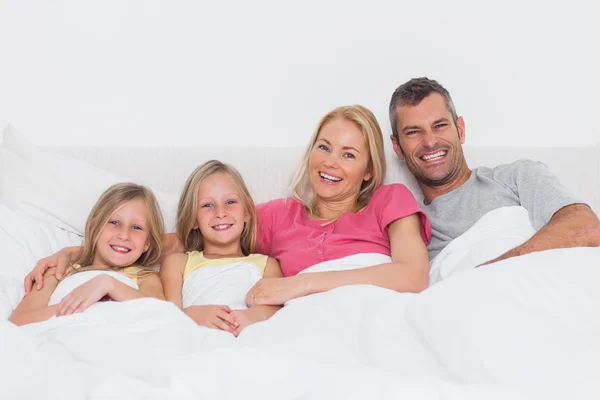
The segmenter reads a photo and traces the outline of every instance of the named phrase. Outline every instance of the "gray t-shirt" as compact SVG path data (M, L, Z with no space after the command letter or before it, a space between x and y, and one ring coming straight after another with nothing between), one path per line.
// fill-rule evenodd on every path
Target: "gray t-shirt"
M512 163L498 166L494 168L481 167L473 170L469 179L462 185L449 193L436 197L430 205L421 205L430 220L432 229L432 238L428 247L430 260L438 254L446 245L469 229L483 216L490 211L504 206L522 206L528 210L533 227L537 230L547 224L555 212L568 205L581 202L565 188L543 163L529 160L520 160Z

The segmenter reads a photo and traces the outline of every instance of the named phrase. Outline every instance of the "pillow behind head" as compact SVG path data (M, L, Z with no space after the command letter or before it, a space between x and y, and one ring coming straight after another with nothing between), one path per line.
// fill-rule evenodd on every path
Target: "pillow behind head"
M85 229L85 223L88 215L98 198L110 185L130 179L104 171L84 162L56 154L49 150L36 147L32 144L10 124L4 129L2 142L0 146L0 202L69 231L82 235ZM167 231L173 231L176 219L175 212L178 199L177 195L163 192L151 188L156 196L164 213Z

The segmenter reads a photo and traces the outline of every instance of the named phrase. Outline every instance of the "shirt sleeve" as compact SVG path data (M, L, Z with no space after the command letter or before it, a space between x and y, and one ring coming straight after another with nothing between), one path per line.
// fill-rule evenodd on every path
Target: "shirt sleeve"
M431 238L431 229L430 222L426 215L419 206L414 197L407 187L401 184L385 185L386 192L381 196L374 200L378 202L379 218L382 230L386 230L391 223L397 220L413 214L418 214L420 222L421 234L424 243L428 245Z
M282 199L277 199L256 206L257 212L257 241L256 252L265 255L269 255L271 251L272 240L274 232L273 228L275 225L274 220L278 210L281 208Z
M549 169L546 165L540 162L528 160L521 160L514 163L507 165L504 170L499 169L503 183L508 184L518 197L521 205L528 210L530 219L534 228L538 230L548 223L552 217L557 211L566 206L583 202L575 196L560 183L557 178Z

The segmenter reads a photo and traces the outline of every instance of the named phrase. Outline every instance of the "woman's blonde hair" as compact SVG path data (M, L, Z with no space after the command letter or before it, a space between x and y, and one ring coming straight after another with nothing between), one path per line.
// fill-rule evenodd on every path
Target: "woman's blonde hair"
M234 167L216 160L211 160L196 168L188 178L184 186L178 205L176 228L177 235L186 251L202 251L204 247L203 237L199 228L195 228L197 221L198 198L199 187L202 182L214 174L220 173L228 177L237 189L248 220L244 226L240 241L242 252L246 255L252 254L256 248L257 225L256 208L253 200L242 177Z
M149 188L132 183L118 183L108 188L100 197L92 209L86 221L82 252L72 264L82 267L74 267L70 269L71 273L97 269L92 264L95 258L97 241L110 218L121 206L130 201L140 199L145 202L147 210L148 234L148 248L134 264L143 267L149 267L158 261L162 248L162 239L164 223L161 211L155 196ZM113 268L117 271L123 268Z
M360 105L338 107L326 114L320 121L312 136L299 166L292 181L292 196L303 203L311 217L315 217L317 203L315 193L311 183L309 165L314 146L323 127L328 123L336 119L341 119L352 122L360 129L363 134L369 153L369 160L367 170L372 175L370 179L362 182L354 211L358 211L366 206L375 190L383 183L386 171L386 166L383 137L380 127L373 113L365 107Z

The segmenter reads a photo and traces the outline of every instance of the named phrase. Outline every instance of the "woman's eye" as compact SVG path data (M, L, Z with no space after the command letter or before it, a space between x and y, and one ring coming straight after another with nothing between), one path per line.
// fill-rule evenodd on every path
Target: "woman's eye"
M350 153L346 153L345 152L344 157L348 159L353 159L355 158L354 154Z
M322 150L327 151L329 150L327 146L322 144L321 144L317 147Z

